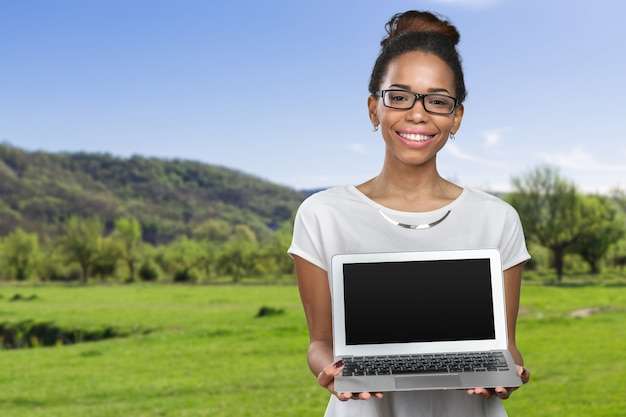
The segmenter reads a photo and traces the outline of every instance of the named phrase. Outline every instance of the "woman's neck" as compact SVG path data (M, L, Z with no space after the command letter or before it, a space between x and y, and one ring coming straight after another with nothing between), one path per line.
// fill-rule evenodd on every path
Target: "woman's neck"
M436 210L449 204L461 195L462 188L442 178L434 167L407 167L407 169L388 169L384 166L380 174L356 188L371 199L384 206L393 209L403 211L422 212Z

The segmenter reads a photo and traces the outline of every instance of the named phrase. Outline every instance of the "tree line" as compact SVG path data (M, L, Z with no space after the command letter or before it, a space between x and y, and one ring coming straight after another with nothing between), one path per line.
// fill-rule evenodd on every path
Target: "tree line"
M589 267L591 274L597 274L603 266L616 267L622 270L626 262L626 191L614 188L609 195L593 194L582 194L573 183L561 177L556 169L546 166L535 168L525 176L513 178L514 190L504 198L518 210L523 226L527 241L531 244L548 250L551 255L549 261L555 272L557 281L562 281L566 265L565 260L568 255L578 255Z
M291 222L287 222L261 243L252 229L245 225L232 226L222 220L209 220L194 229L192 236L182 235L169 243L155 246L143 240L141 226L138 220L124 217L117 219L111 232L105 236L105 225L98 217L82 218L73 216L65 223L60 234L49 242L42 242L38 235L18 228L0 240L0 279L9 280L69 281L112 280L126 282L145 281L196 282L228 277L231 282L238 282L244 277L256 277L281 276L292 273L293 266L286 252L291 236Z
M215 218L204 221L187 234L182 234L167 243L153 244L145 239L145 231L138 219L131 217L118 217L111 228L97 217L84 217L72 216L62 224L60 232L53 237L29 233L18 227L0 239L0 279L9 280L65 281L72 280L86 282L90 280L199 282L223 281L240 282L244 277L263 279L270 277L293 276L293 265L286 252L291 240L293 217L260 236L248 224L234 224ZM557 171L549 167L540 167L521 177L513 178L513 190L502 197L518 210L533 260L527 265L527 270L548 269L553 271L560 282L568 266L568 259L576 259L587 264L590 274L598 274L604 267L623 271L626 261L626 193L618 188L607 195L581 193L574 184L560 177Z

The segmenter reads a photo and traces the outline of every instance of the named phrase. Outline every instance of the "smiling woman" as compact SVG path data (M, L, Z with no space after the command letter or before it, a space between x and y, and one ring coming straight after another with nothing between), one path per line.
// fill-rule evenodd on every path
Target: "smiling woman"
M344 371L343 361L334 357L331 300L328 273L332 256L345 253L397 252L437 250L497 248L501 253L506 296L509 350L516 363L523 382L528 382L529 375L515 341L515 327L519 302L522 265L529 258L519 217L512 207L495 197L480 191L458 186L440 176L437 167L437 156L447 142L460 128L464 113L465 86L462 68L456 46L460 37L455 27L445 20L428 12L411 11L393 16L387 24L388 36L382 42L382 48L371 75L367 108L374 130L380 132L385 144L384 162L380 174L356 186L336 187L312 195L300 207L296 216L292 243L289 252L293 258L310 335L308 358L309 365L319 384L332 394L326 413L326 417L406 417L410 416L499 417L507 416L499 399L507 399L516 388L500 387L487 389L479 387L467 390L387 392L336 392L334 378ZM378 279L381 289L386 285L385 276Z
M424 168L435 163L436 154L442 149L448 138L460 128L463 112L463 106L458 106L459 100L449 94L455 94L454 76L449 66L435 54L418 51L411 51L396 57L388 63L385 75L378 84L386 89L373 92L368 101L371 122L376 126L380 125L381 131L387 147L387 151L385 160L387 172L402 170L405 163L416 166L422 164ZM414 152L421 149L424 152ZM413 91L425 92L420 94Z

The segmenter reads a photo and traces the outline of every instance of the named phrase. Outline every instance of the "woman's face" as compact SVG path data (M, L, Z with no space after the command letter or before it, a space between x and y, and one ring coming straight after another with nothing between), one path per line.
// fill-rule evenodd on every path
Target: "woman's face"
M434 160L437 153L445 144L451 132L456 133L460 126L463 113L463 106L457 107L452 114L436 114L425 111L422 100L417 100L412 109L402 110L385 107L382 98L370 97L367 102L373 125L379 125L387 148L387 157L393 157L404 164L421 165ZM455 85L453 72L444 61L432 54L421 52L408 52L391 61L379 90L398 89L420 94L440 94L455 97Z

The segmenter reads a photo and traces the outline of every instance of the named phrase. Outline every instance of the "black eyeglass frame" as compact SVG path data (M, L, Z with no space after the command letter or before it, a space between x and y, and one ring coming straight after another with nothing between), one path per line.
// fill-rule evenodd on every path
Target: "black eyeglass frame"
M457 107L458 107L459 103L457 98L442 94L421 94L412 92L407 90L397 89L389 89L387 90L380 90L374 93L374 95L383 99L383 103L385 107L391 108L397 110L409 110L413 108L418 100L421 100L425 111L435 114L452 114ZM400 92L407 93L413 95L415 99L410 107L405 108L393 107L387 104L384 97L387 92ZM449 112L438 112L427 109L424 103L424 99L430 96L446 97L453 100L454 104L452 108Z

